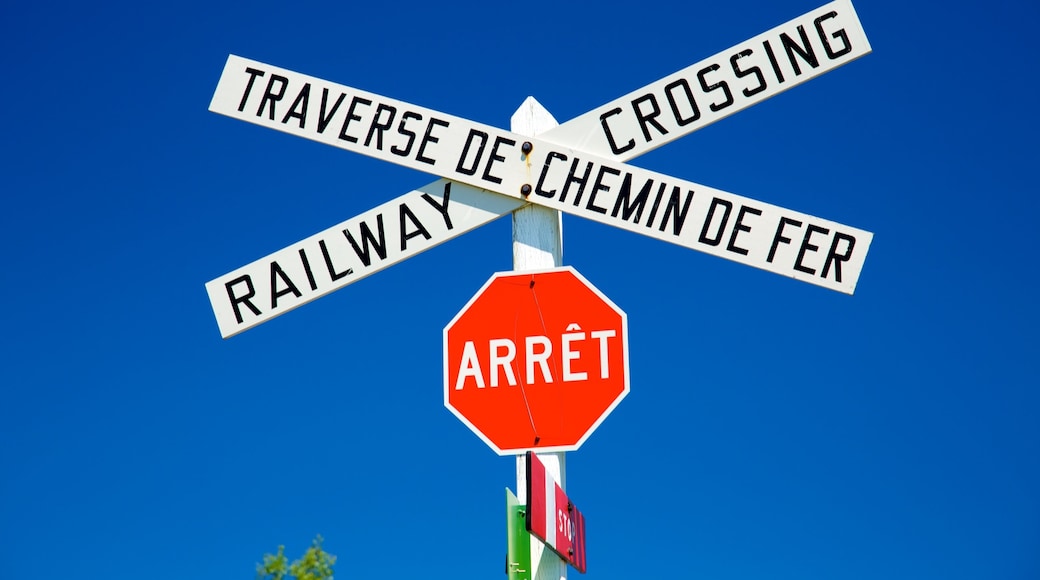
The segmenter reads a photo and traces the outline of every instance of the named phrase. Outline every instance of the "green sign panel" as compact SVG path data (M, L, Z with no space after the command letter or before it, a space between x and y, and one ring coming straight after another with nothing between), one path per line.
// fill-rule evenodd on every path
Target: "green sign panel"
M506 493L507 550L506 567L507 580L532 580L532 575L530 534L526 528L526 508L518 499L512 491L507 488Z

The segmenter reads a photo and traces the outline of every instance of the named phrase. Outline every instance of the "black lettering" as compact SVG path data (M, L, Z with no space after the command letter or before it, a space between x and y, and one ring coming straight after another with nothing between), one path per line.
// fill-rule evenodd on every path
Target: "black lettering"
M474 129L470 129L460 157L457 164L456 171L466 175L475 175L489 137L487 133ZM464 167L464 163L468 155L474 136L481 140L471 167Z
M305 128L305 122L309 99L310 87L310 83L306 83L301 90L292 104L289 110L282 119L281 123L286 125L290 118L299 118L299 126L301 129Z
M743 88L741 93L748 97L752 96L766 89L767 87L764 77L759 67L753 66L746 71L741 70L738 64L739 59L752 55L753 53L749 48L735 55L730 58L731 67L735 75L739 78L743 78L750 75L754 75L757 79L758 85L754 88Z
M600 122L609 145L615 156L630 150L635 147L635 143L634 139L630 139L628 143L623 147L618 148L612 132L607 122L607 118L622 113L622 108L615 108L600 115Z
M503 144L511 146L515 146L515 141L501 136L496 136L488 161L481 179L497 184L502 182L501 178L491 175L491 170L492 166L495 161L505 161L505 157L498 154L499 146Z
M304 249L302 247L298 252L307 277L308 282L312 291L317 290L317 285L307 256Z
M318 131L320 134L324 132L345 97L345 93L341 93L326 116L327 101L329 92L327 88L323 88L322 98L321 103L318 122Z
M358 104L369 106L371 105L371 101L361 97L355 96L352 100L341 128L338 138L353 143L357 143L358 139L355 137L347 134L347 130L348 126L352 120L362 120L361 116L355 114L355 110Z
M802 265L802 261L807 250L815 252L819 248L817 246L810 244L810 238L815 233L820 233L825 234L830 233L828 229L810 224L809 223L794 265L794 269L813 275L815 274L815 270L806 266Z
M410 119L415 120L422 120L422 115L407 110L402 116L397 132L402 135L409 137L406 146L402 149L396 146L391 146L390 151L395 154L401 156L407 156L410 152L412 146L416 137L415 133L405 128L406 121Z
M814 24L816 30L823 44L826 53L829 59L833 60L851 52L852 48L848 37L844 29L839 29L829 36L833 39L840 39L842 43L843 48L835 52L827 38L827 37L822 25L823 21L836 17L837 13L832 11L815 19Z
M649 143L652 139L648 128L648 124L653 126L663 135L667 134L667 130L656 120L661 111L655 97L652 93L648 93L632 101L632 106L635 113L646 142ZM649 102L651 106L650 111L645 113L641 110L640 105L645 102Z
M427 230L416 217L406 204L402 203L399 208L399 212L401 240L401 251L407 251L407 241L412 238L421 235L428 241L431 237ZM406 234L406 216L411 223L415 226L415 231Z
M551 198L555 196L557 191L554 189L548 192L544 191L543 184L546 178L549 168L550 163L555 159L563 161L568 160L567 156L552 150L547 156L535 188L535 193L540 196L548 198Z
M743 255L748 255L749 251L736 245L736 241L737 237L740 232L751 232L751 227L743 224L744 215L748 213L760 216L762 212L757 209L741 205L737 215L734 227L726 248L729 251Z
M664 232L670 216L674 214L672 233L676 236L680 235L683 226L694 195L692 190L688 191L685 201L681 210L679 208L679 196L681 192L679 186L674 186L668 202L665 208L665 212L658 231Z
M376 139L376 149L382 151L383 147L383 132L389 129L393 122L396 112L396 108L386 104L380 103L377 107L374 117L365 141L363 146L368 147L373 137L377 132ZM384 124L379 122L380 117L383 112L388 112L389 116Z
M577 196L573 203L576 208L580 202L583 192L592 171L592 163L587 161L584 173L581 177L575 177L580 159L575 158L572 162L568 176L559 199L561 203L565 201L572 183L578 183L578 187Z
M712 64L699 71L697 75L700 85L705 93L711 92L717 89L721 88L726 98L720 103L713 103L708 106L714 113L733 104L734 100L727 83L723 80L710 85L706 81L705 76L709 73L716 71L721 67L717 64Z
M270 285L272 294L271 301L271 306L272 310L277 308L277 304L278 298L290 293L299 298L301 293L284 272L280 266L276 261L272 261L270 265ZM286 288L282 290L277 290L278 280L279 278L286 284Z
M796 75L801 75L801 69L795 57L795 52L808 64L813 68L819 67L819 64L803 26L799 25L797 29L803 45L799 45L785 33L780 33L780 40L787 54L790 63Z
M439 204L432 196L427 193L423 193L422 198L435 208L442 216L445 222L446 227L449 231L453 229L453 225L448 211L448 207L450 199L451 181L445 181L443 195L443 204Z
M431 117L423 138L420 143L416 157L417 161L433 165L435 164L435 159L424 157L425 149L428 143L439 143L439 138L432 136L433 127L436 125L445 127L449 127L449 122Z
M269 120L275 120L275 103L283 98L286 89L288 85L288 78L281 76L272 74L267 86L265 93L260 102L256 115L258 117L262 116L266 103L271 102L269 116ZM276 82L280 83L281 85L276 94L273 88Z
M841 262L847 262L851 257L855 243L855 237L838 232L835 232L835 236L833 240L821 274L822 278L826 279L830 269L831 264L833 261L835 272L835 281L839 283L842 281L841 274ZM840 239L847 242L847 246L844 254L839 255L837 250Z
M332 281L336 281L353 273L353 268L348 268L341 272L337 272L332 262L330 254L327 248L326 242L323 240L319 240L319 245L321 249L328 272Z
M664 90L674 117L679 126L684 126L699 119L701 115L697 105L691 88L686 79L682 78L666 86ZM674 89L681 86L686 99L692 111L689 117L683 117L673 92Z
M666 183L660 183L658 190L646 223L646 227L652 227L666 186Z
M365 266L371 266L370 246L375 249L377 254L380 259L386 259L386 248L382 214L377 214L376 218L377 222L378 239L373 234L370 228L366 222L360 222L360 229L362 240L362 247L359 246L355 239L348 230L342 230L344 234L353 248L356 254Z
M723 236L732 208L732 203L723 199L713 198L703 225L702 230L699 236L699 242L714 246L718 246ZM720 205L724 207L724 212L714 238L709 238L707 234L710 227L713 221L716 208Z
M586 205L586 209L601 214L606 214L606 208L600 207L595 205L595 200L596 196L599 191L609 191L610 187L602 183L603 177L606 172L616 176L620 175L620 171L611 167L601 166L591 191L590 196Z
M647 180L637 194L634 200L630 202L631 196L632 174L626 173L611 213L611 217L617 217L620 210L622 220L627 222L634 213L635 217L633 223L638 224L650 190L654 183L652 179Z
M772 48L768 40L763 41L763 46L769 59L772 69L779 83L784 83L785 79Z
M249 275L244 275L224 284L233 308L238 324L243 323L243 317L238 304L245 304L253 314L259 316L262 312L248 300L255 295L255 290ZM241 296L236 296L233 287L243 282L246 284L247 292Z
M260 70L248 67L244 70L251 75L245 89L238 109L239 113L243 111L249 95L254 84L255 79L259 76L264 76L265 72Z
M789 244L792 240L782 234L786 225L793 225L800 228L803 224L799 221L783 217L782 217L775 234L767 258L767 262L771 263L773 260L779 243Z

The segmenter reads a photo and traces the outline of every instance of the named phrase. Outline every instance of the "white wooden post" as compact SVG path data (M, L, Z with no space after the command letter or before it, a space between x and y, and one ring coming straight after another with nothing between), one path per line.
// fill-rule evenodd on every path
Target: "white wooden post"
M548 269L562 265L562 219L559 211L531 204L512 213L513 271ZM528 97L511 117L511 131L526 136L535 136L559 124L548 111L532 97ZM566 580L567 565L538 539L531 536L531 557L535 580ZM551 453L537 455L545 466L547 474L551 474L565 491L565 453ZM523 501L527 494L526 463L524 454L516 457L517 496ZM538 168L532 168L535 176Z

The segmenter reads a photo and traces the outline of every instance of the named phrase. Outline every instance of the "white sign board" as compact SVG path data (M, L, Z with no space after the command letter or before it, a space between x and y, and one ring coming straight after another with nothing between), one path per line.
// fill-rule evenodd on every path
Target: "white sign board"
M441 180L413 191L209 282L206 287L222 336L227 338L304 304L491 221L524 205L521 200L484 191L464 184Z
M586 153L606 158L628 159L647 152L867 54L872 50L850 0L839 0L830 3L582 115L539 136L544 140L573 147Z

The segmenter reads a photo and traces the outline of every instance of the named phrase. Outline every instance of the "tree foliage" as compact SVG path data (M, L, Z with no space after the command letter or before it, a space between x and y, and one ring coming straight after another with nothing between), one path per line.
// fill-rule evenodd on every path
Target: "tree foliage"
M262 563L257 564L257 580L333 580L333 567L337 558L322 549L323 538L318 534L302 557L290 563L284 553L284 546L279 546L276 554L265 554Z

